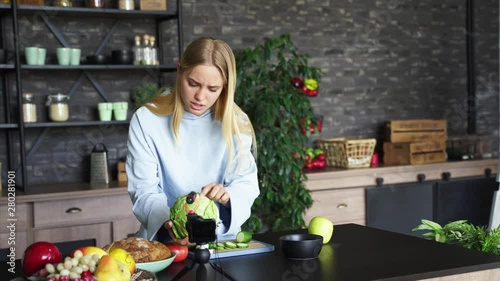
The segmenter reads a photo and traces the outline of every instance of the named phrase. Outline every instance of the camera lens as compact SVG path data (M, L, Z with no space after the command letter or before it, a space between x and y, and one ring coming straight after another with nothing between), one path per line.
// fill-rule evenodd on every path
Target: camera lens
M186 197L186 203L191 204L195 201L196 195L196 193L194 192L190 192Z

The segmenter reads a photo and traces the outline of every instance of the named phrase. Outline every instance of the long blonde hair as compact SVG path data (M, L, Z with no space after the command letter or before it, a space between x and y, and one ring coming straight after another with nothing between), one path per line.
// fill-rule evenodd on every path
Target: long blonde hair
M252 151L255 158L257 154L257 148L254 130L248 117L238 105L234 102L234 98L236 87L236 62L231 48L224 41L207 37L203 37L193 41L184 51L180 60L177 74L176 85L167 95L158 95L145 105L150 111L158 115L172 115L172 128L175 139L178 141L179 128L184 111L184 106L179 88L182 82L182 74L186 71L191 69L199 65L213 65L219 69L223 79L224 83L222 91L214 106L214 118L222 123L222 135L228 150L228 168L231 167L232 160L234 152L233 145L233 135L236 135L240 145L241 143L240 133L251 135L253 140Z

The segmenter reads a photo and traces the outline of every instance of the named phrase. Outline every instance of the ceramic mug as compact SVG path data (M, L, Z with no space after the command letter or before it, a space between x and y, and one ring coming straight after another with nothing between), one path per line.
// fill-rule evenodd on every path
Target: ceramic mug
M37 57L37 65L45 65L46 55L46 49L44 48L38 48Z
M122 121L127 119L128 103L126 102L114 102L113 105L113 109L115 120Z
M80 65L81 53L81 49L77 48L71 48L70 53L70 65Z
M25 50L26 61L28 65L37 65L38 63L38 47L26 47Z
M68 65L70 64L71 56L71 48L61 47L62 48L57 48L57 56L59 64L60 65Z
M101 102L100 104L99 102L97 108L98 106L99 117L100 121L111 121L112 117L113 107L113 103L107 102Z

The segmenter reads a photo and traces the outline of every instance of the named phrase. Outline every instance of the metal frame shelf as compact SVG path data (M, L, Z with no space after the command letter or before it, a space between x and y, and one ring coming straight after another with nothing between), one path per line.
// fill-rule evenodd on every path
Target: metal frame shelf
M157 42L162 42L162 35L160 31L160 23L167 21L176 20L177 25L178 57L183 53L182 7L182 0L176 0L177 9L164 11L125 10L104 8L100 9L81 7L63 7L19 5L16 0L9 4L0 4L1 25L6 24L8 16L12 17L13 34L14 38L8 38L0 31L3 44L8 40L14 40L14 50L10 50L14 55L14 62L10 64L0 64L0 72L3 76L3 83L6 120L0 124L0 130L6 130L7 150L7 165L2 165L7 168L2 171L15 170L19 177L17 181L19 184L18 188L25 192L29 192L30 187L27 174L27 162L47 136L51 128L68 127L123 125L128 125L130 121L80 121L58 122L43 122L27 123L23 122L22 101L22 74L28 71L79 71L80 74L68 92L69 97L76 94L84 79L89 80L104 101L110 101L107 95L92 74L93 71L104 71L108 70L125 71L145 71L150 75L156 75L160 84L160 72L176 72L176 64L146 65L89 64L81 64L77 66L46 65L40 66L27 65L21 62L21 54L20 32L18 20L22 17L27 15L36 17L42 21L64 48L69 46L63 34L51 20L58 17L114 18L114 22L101 41L96 46L95 54L99 54L104 48L117 26L117 22L122 19L132 19L149 18L155 21ZM43 129L33 142L28 152L25 146L26 141L25 130L37 129ZM7 81L11 79L7 75L15 75L15 81L9 82L14 85L15 91L9 90ZM14 100L16 100L14 106L21 108L16 113L17 117L13 120L12 111ZM17 147L19 141L19 152L14 152L12 148ZM158 57L163 58L162 50L160 47ZM5 179L7 173L2 173ZM18 137L14 138L17 132Z

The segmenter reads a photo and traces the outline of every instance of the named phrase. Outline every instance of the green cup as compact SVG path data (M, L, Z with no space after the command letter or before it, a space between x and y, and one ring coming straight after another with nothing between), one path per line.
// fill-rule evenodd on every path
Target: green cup
M75 48L71 48L70 53L70 65L80 65L81 53L81 49Z
M99 117L100 121L111 121L112 117L113 107L113 103L103 102L98 104L97 108L98 106Z
M71 48L68 48L62 47L56 49L58 61L59 65L68 65L70 64L71 56Z
M37 65L45 65L46 57L46 49L44 48L38 48L37 59Z
M128 107L128 103L126 102L114 102L113 105L114 118L118 121L122 121L127 119Z
M25 49L25 53L26 61L28 65L37 65L38 63L38 53L39 48L37 47L26 47Z

